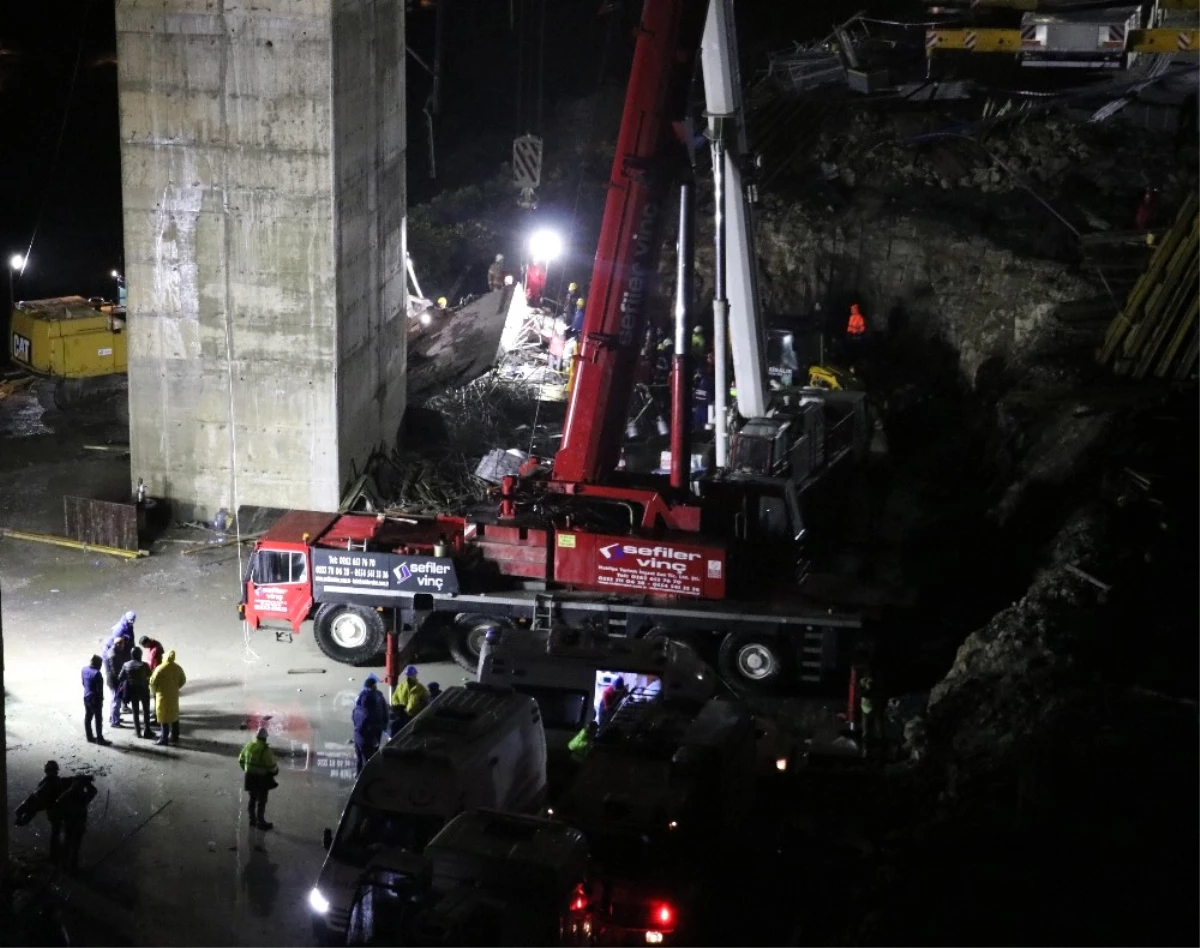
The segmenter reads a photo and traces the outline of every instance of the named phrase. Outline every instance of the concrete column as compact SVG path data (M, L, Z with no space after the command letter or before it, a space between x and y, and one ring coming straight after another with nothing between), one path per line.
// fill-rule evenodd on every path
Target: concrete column
M374 445L394 441L405 405L404 0L116 0L129 339L132 476L144 478L150 494L168 497L182 513L208 516L218 508L246 504L334 509L354 462L361 463Z

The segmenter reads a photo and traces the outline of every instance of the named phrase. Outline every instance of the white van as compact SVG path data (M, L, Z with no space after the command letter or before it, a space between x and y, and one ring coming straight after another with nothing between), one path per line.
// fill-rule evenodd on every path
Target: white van
M450 820L464 811L481 808L530 813L539 812L546 795L546 741L537 702L510 689L472 683L446 689L368 762L355 783L309 900L318 939L343 939L360 874L369 864L388 859L388 853L420 853Z
M595 718L604 688L621 676L633 700L685 701L700 705L713 696L718 680L711 668L688 645L664 638L637 639L561 627L548 632L509 631L485 651L478 676L481 683L507 687L535 699L540 707L550 754L563 754L570 739Z
M478 809L458 815L428 844L422 857L404 853L391 864L374 863L361 877L351 913L347 945L590 945L593 927L587 901L589 859L587 844L581 832L563 823L525 815Z

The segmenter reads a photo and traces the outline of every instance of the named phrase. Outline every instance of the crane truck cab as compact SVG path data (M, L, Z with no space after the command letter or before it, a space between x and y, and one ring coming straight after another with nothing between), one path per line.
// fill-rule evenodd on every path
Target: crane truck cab
M347 945L589 945L591 925L585 897L588 879L588 848L581 832L558 821L480 808L453 818L430 842L422 856L376 864L361 876L350 915Z
M546 795L546 747L539 709L534 699L506 688L471 683L447 689L395 736L365 765L354 786L309 899L317 938L344 937L359 876L370 866L404 853L419 853L459 813L481 807L517 812L537 812Z
M624 678L631 701L681 702L696 707L713 696L718 681L715 674L693 649L681 642L659 637L634 639L591 630L559 626L548 632L511 632L503 635L483 657L479 671L479 682L508 687L537 701L546 733L547 751L551 759L566 757L569 740L595 719L602 693L618 676Z
M592 858L592 884L588 899L600 944L691 944L712 922L705 915L721 898L722 879L728 880L729 860L746 856L737 852L742 831L752 817L756 796L756 728L751 714L739 703L713 698L697 712L660 704L624 704L600 732L569 789L555 803L555 817L580 829L588 840Z

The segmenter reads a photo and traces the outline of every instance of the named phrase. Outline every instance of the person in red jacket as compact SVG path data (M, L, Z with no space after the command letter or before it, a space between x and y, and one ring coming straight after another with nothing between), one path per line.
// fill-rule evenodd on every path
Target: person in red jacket
M598 727L604 727L622 701L629 694L623 676L618 675L610 684L603 689L597 712Z
M162 660L164 653L164 647L161 642L144 635L139 639L139 644L142 649L144 658L148 666L151 673L156 670Z
M867 329L865 318L860 310L859 304L855 303L850 306L850 314L847 325L846 332L847 336L854 338L863 337L866 333Z

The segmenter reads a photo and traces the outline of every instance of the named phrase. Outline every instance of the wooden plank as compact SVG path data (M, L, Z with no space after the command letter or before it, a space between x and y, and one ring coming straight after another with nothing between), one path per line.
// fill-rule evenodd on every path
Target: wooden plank
M1193 294L1190 304L1176 331L1169 342L1157 367L1155 373L1159 377L1165 377L1171 373L1171 367L1180 353L1189 334L1195 339L1194 331L1198 313L1200 313L1200 297Z
M138 518L136 505L110 502L64 495L64 532L67 537L86 544L134 551L138 551Z

